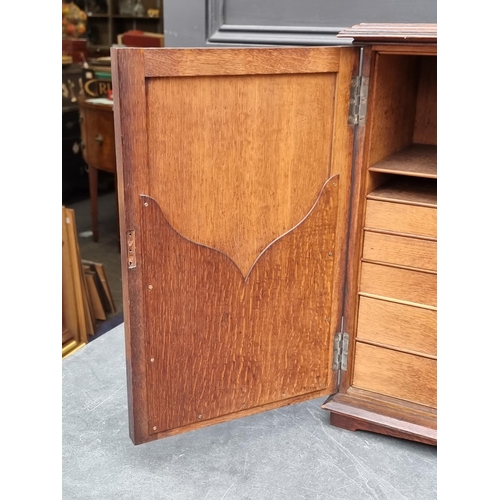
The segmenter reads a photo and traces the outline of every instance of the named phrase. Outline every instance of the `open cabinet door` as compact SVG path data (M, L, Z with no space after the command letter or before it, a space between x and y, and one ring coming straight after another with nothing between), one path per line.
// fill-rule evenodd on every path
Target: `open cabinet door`
M358 61L357 49L345 47L312 48L112 49L113 83L121 238L130 427L131 439L137 444L253 413L328 394L336 391L336 375L332 370L334 333L340 329L352 160L353 133L348 121L350 83Z

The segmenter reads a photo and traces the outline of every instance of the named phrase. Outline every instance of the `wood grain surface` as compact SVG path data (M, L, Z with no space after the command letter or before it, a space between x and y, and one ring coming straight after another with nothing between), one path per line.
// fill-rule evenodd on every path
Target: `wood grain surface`
M112 47L111 54L113 86L114 118L117 168L117 181L120 233L125 342L129 420L129 431L132 441L137 444L145 441L148 437L147 412L146 359L144 349L144 322L142 300L142 271L140 267L128 270L127 230L138 228L141 203L140 194L147 192L147 149L146 104L143 51L124 52ZM142 253L147 251L137 242L136 253Z
M262 251L274 240L299 222L311 207L329 174L332 143L332 123L336 79L334 74L312 75L226 76L208 79L200 77L152 79L147 80L148 116L148 139L150 186L149 194L159 203L173 227L188 239L221 250L233 260L245 277Z
M433 271L437 271L437 242L423 239L365 231L364 235L363 254L363 259L368 260Z
M361 262L361 271L360 292L364 292L384 297L398 299L413 303L433 306L437 306L437 277L436 273L417 271L366 262Z
M391 56L376 54L375 65L375 73L370 83L373 87L370 95L371 103L371 133L369 139L369 148L370 154L368 166L372 166L392 154L399 151L412 143L413 139L416 103L418 88L418 57Z
M358 324L356 337L358 340L374 342L388 346L432 356L437 356L437 311L385 301L361 296L359 299Z
M410 178L402 176L393 176L386 182L374 190L369 192L366 199L381 201L395 202L412 205L437 208L437 182L431 179L415 178Z
M149 49L144 51L145 63L145 76L151 77L213 76L218 75L249 75L311 73L336 73L339 69L339 62L340 52L338 48L329 47L313 48L233 48L229 49L213 47L197 49ZM143 49L120 49L131 51Z
M378 394L379 404L371 404L363 399L339 393L329 398L321 408L330 411L330 423L334 426L353 431L360 430L383 434L436 446L437 442L436 417L416 416L415 412L404 407L401 400L393 400L399 402L397 412L391 411L387 403L380 404L382 396ZM426 407L429 411L433 409Z
M112 49L112 61L122 253L130 433L136 444L334 391L336 380L332 371L333 343L332 332L340 329L353 147L353 129L348 123L350 82L359 56L358 49L333 47L298 49L255 48L249 49ZM321 237L328 240L325 265L323 252L306 248L304 255L287 250L296 262L269 268L269 259L304 230L301 222L315 204L326 181L334 177L336 199ZM224 308L229 302L242 310L237 332L227 333L228 324L235 324ZM178 352L160 371L151 371L151 348L159 357ZM166 320L184 335L191 336L188 345L180 346L178 337L167 337ZM174 369L184 368L185 362L192 377L191 395ZM127 234L134 235L136 266L128 266ZM249 355L238 358L246 340L232 337L246 331L253 346ZM232 385L236 382L254 388L246 402ZM154 225L142 212L155 204L158 213ZM274 309L266 308L266 322L260 308L263 300L272 302ZM322 317L322 326L310 331L317 315ZM274 372L270 369L275 355L280 359ZM204 380L215 359L214 375ZM266 294L268 289L276 291L271 300ZM315 282L301 286L310 275ZM235 365L247 370L238 376ZM205 373L192 373L202 365ZM169 293L155 295L161 287ZM260 335L262 350L255 345ZM194 294L193 283L200 283Z
M353 386L370 391L436 408L437 402L437 364L436 360L357 342L356 347Z
M338 196L338 176L327 183L315 207L304 221L269 247L257 262L246 281L232 261L221 252L187 240L174 230L153 198L142 196L141 246L148 249L148 258L138 257L138 265L143 267L148 390L149 432L156 433L298 396L327 388L331 378L330 354L333 333L330 317L333 282L333 259L331 254L334 246Z
M437 150L436 146L423 144L412 144L378 162L369 168L370 171L409 176L437 179Z
M366 207L365 229L376 229L410 235L421 236L425 236L433 238L437 238L437 210L433 208L423 207L406 204L382 202L373 200L367 200Z
M85 139L85 143L86 159L87 163L97 169L112 172L116 172L116 158L115 147L114 126L113 107L106 105L86 107L83 103L80 108L83 118L84 116L82 125L86 128Z
M422 57L420 60L420 69L415 124L413 142L420 144L424 144L437 145L437 57Z

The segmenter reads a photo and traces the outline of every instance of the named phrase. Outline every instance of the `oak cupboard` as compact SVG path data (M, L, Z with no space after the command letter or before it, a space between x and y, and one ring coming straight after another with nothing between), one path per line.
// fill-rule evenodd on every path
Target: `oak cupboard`
M355 26L338 35L354 39L352 46L173 49L112 48L116 148L131 439L137 444L323 395L333 425L378 432L436 444L437 132L437 41L435 25L366 25Z

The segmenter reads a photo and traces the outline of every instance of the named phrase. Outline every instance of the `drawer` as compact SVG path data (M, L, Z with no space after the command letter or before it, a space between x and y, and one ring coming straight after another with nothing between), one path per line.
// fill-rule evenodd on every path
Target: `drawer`
M436 360L357 342L356 346L353 375L353 386L365 390L434 408L437 408L437 364Z
M360 296L359 301L358 318L356 339L374 342L388 346L433 356L437 356L437 311L433 310Z
M406 204L367 200L365 220L365 228L382 230L405 234L420 236L424 236L436 238L437 234L437 208L432 208Z
M85 128L84 141L85 139L85 157L89 165L102 170L106 170L112 172L116 171L115 143L114 134L114 116L112 111L102 110L104 111L88 110L82 113L83 121L81 126Z
M363 252L363 258L365 259L421 269L436 271L437 267L437 241L420 239L409 237L365 231L364 235Z
M362 262L361 267L361 271L360 292L372 294L403 301L433 306L437 306L437 274L398 268L377 264Z

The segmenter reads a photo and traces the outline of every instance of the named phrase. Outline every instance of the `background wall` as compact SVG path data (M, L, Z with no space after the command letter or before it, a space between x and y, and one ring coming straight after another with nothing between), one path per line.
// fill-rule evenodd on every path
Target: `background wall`
M229 44L332 45L346 44L350 42L337 40L335 35L343 28L364 22L435 23L437 19L437 0L240 0L164 0L163 6L165 45L172 47L186 47Z

